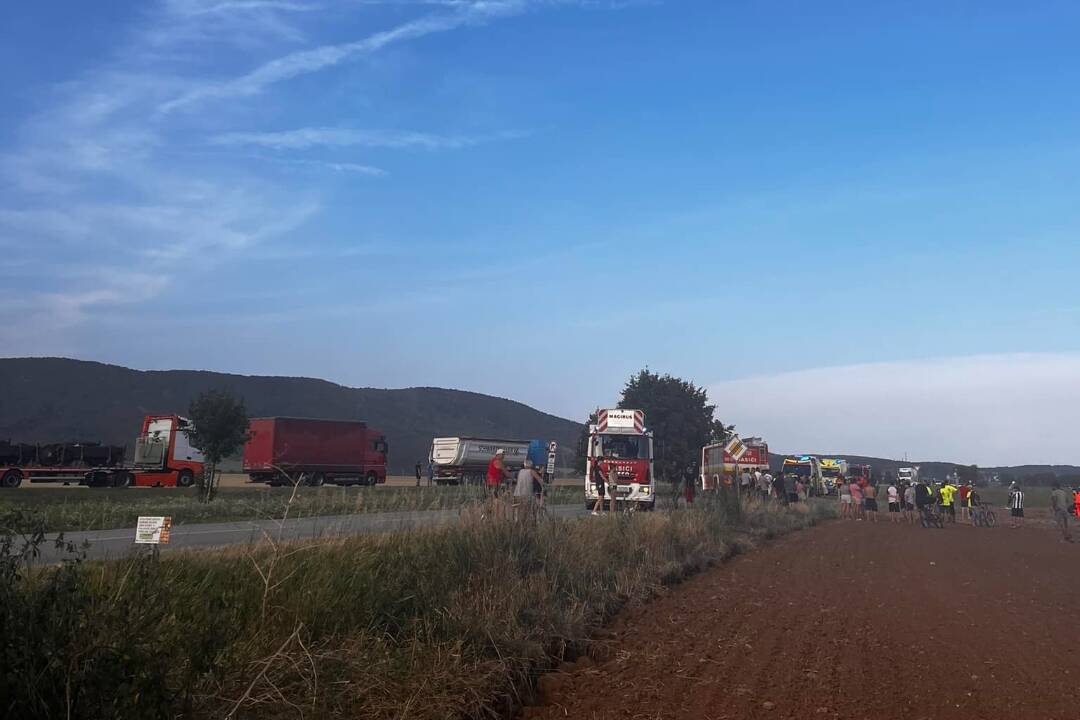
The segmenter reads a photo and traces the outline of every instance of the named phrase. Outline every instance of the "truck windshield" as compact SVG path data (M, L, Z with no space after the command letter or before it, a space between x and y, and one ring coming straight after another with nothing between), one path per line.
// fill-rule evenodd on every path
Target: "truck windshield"
M824 467L826 468L822 468L822 475L825 477L835 478L840 476L840 472L839 468Z
M597 454L607 458L622 459L647 459L649 455L649 441L647 437L627 435L600 435L597 439Z
M799 475L801 477L809 477L811 473L811 469L809 464L785 464L783 467L783 473Z

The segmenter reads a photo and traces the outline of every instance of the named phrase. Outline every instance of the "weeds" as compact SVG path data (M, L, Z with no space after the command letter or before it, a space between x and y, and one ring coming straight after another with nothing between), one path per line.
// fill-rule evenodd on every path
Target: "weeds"
M21 561L6 565L0 589L0 632L6 640L0 662L0 715L12 717L323 717L408 718L501 717L528 692L538 672L588 650L592 633L627 604L646 600L658 590L754 544L755 540L807 526L832 511L832 504L785 510L749 504L738 521L732 510L706 500L691 510L540 522L480 521L466 513L460 526L304 543L265 543L253 548L176 554L157 563L145 558L111 563L71 562L55 568L34 568ZM1 546L5 558L18 556L17 548Z

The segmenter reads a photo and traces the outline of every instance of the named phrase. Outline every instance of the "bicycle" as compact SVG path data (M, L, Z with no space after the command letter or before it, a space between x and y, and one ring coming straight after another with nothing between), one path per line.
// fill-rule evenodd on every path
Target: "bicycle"
M924 506L919 508L920 518L920 523L924 529L934 527L940 529L944 529L944 524L943 517L938 508L934 506Z
M994 527L996 524L996 516L992 509L988 506L974 506L970 508L972 525L976 527Z

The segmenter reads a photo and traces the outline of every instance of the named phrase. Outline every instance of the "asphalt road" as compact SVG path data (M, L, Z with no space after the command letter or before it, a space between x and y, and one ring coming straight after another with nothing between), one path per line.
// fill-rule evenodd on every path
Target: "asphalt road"
M179 525L172 527L169 544L161 546L161 552L166 553L181 549L206 548L258 542L268 536L275 539L292 540L381 532L442 525L457 522L460 516L459 508L442 510L374 513L299 518L283 521L261 520ZM87 558L95 560L119 559L133 554L150 552L151 545L134 545L135 528L63 533L63 541L75 544L84 550ZM60 533L47 534L36 562L46 564L58 562L71 554L54 546ZM572 517L586 514L583 505L579 504L550 506L549 513L559 517Z

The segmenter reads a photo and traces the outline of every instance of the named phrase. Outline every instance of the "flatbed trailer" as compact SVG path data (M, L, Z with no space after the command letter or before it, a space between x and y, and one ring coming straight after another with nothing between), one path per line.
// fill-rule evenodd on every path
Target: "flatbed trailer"
M131 466L113 467L76 467L66 466L60 467L38 466L0 466L0 488L13 489L19 487L23 482L34 483L56 483L85 485L89 487L127 487L135 483L137 469Z

